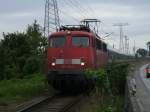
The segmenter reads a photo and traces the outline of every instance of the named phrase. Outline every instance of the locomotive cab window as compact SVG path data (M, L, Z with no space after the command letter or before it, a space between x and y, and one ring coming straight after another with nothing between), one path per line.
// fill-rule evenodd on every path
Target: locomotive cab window
M65 44L65 39L66 41L65 37L54 37L50 38L50 47L58 48L59 47L63 47Z
M72 45L78 47L88 47L89 45L89 38L87 37L72 37Z

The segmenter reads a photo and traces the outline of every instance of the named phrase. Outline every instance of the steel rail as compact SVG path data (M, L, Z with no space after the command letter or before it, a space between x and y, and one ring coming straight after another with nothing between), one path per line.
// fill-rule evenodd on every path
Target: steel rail
M83 95L73 96L55 95L57 96L48 97L44 99L39 101L39 102L34 103L29 106L23 108L17 111L18 112L66 112L72 108L74 106L82 99Z

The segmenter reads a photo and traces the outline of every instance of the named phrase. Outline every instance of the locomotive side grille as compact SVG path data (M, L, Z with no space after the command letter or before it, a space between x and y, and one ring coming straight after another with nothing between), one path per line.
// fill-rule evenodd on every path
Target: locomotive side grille
M80 64L81 63L81 59L72 59L72 64Z
M64 59L56 59L56 64L64 64Z

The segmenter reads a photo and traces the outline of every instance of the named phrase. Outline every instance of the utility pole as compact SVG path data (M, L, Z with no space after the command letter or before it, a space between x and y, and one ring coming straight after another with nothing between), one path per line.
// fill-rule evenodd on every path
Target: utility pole
M124 38L125 38L125 53L128 54L129 54L129 39L126 35Z
M119 49L121 52L124 52L124 42L123 37L124 35L123 30L123 26L127 26L129 24L127 23L118 23L113 25L114 26L118 26L120 30L120 36Z
M44 25L44 36L47 37L48 37L48 36L51 32L56 31L58 30L60 26L60 22L58 10L57 0L46 0L45 3L45 10Z

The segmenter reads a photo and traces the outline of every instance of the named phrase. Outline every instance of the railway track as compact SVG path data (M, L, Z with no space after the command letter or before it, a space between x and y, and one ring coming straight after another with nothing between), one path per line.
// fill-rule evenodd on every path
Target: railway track
M73 96L59 95L55 95L57 96L49 97L48 97L38 102L39 103L32 104L29 106L19 110L16 112L66 112L68 111L80 101L83 97L83 95Z

